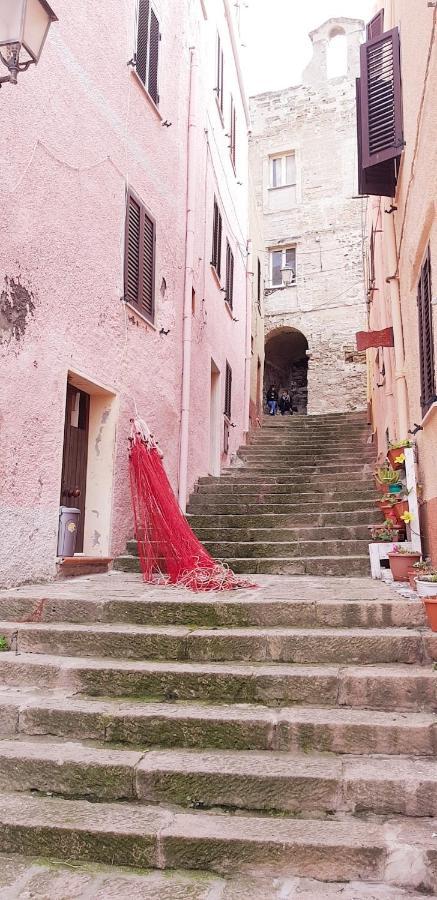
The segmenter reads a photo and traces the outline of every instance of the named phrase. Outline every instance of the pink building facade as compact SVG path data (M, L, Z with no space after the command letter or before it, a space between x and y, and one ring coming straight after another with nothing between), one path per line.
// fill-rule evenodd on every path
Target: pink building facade
M80 549L86 556L105 557L120 554L132 532L127 451L130 420L136 413L145 420L164 450L166 469L183 506L197 476L218 472L243 441L248 428L250 381L250 296L247 257L247 110L239 65L237 27L229 0L130 0L126 3L74 4L56 0L57 23L52 28L39 65L1 92L0 250L1 532L0 584L5 585L55 576L56 569L59 504L82 506Z

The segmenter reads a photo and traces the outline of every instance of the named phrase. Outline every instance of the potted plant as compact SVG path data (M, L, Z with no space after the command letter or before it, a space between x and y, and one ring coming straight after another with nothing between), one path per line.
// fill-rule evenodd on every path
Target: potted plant
M389 494L385 494L382 498L377 501L377 504L384 515L385 520L389 520L396 524L398 523L398 517L396 513L396 506L398 502L397 497Z
M379 490L385 492L388 490L390 493L402 491L402 485L400 482L400 477L398 472L386 466L376 469L375 477L377 484Z
M426 613L429 626L435 633L437 630L437 573L436 571L421 575L417 579L417 591L419 596L423 598Z
M401 582L408 582L409 580L408 572L414 563L419 561L421 556L420 552L414 551L410 549L403 548L401 545L397 544L393 548L388 554L390 566L394 581Z
M399 540L399 530L392 520L386 519L382 525L378 526L370 526L371 540L375 543L392 543Z
M413 591L417 590L416 580L423 575L431 574L432 570L430 564L430 559L417 561L408 572L410 586Z
M404 497L400 497L392 494L392 500L394 500L393 508L398 521L402 520L404 524L408 524L411 520L412 516L409 512L409 507L408 500Z
M387 453L387 458L392 468L396 470L403 468L405 461L405 457L404 450L408 447L412 446L412 442L406 439L397 443L389 443L389 447Z

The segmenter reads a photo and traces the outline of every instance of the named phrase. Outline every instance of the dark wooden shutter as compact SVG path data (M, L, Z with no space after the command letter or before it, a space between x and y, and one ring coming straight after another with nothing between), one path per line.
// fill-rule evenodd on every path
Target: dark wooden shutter
M217 49L216 72L216 89L217 100L221 111L223 114L224 98L224 58L220 36L217 32Z
M216 262L216 270L219 277L221 276L221 258L222 236L222 217L219 211L218 214L218 220L217 239Z
M367 168L400 155L404 146L403 135L399 30L395 28L362 45L361 50L361 76L360 80L361 98L362 157L363 168Z
M148 51L149 25L149 21L150 7L149 0L139 0L138 15L137 40L136 65L136 71L143 84L146 85L147 79Z
M224 415L231 421L232 397L232 371L230 365L226 361L225 391L225 402Z
M429 246L419 279L417 300L418 306L419 339L420 357L421 391L421 404L423 415L436 400L436 388L434 354L432 307L431 264L430 249Z
M257 304L259 313L261 314L261 265L259 257L257 260Z
M359 195L372 195L379 196L394 197L396 192L397 174L397 159L392 159L386 160L379 164L367 169L363 169L362 148L361 96L360 79L356 79L357 137L358 188Z
M216 199L214 199L213 225L212 244L211 263L216 269L217 265L217 250L218 228L219 212L218 205Z
M228 241L226 241L226 294L225 296L228 303L232 310L233 304L234 271L234 257L230 246Z
M148 214L144 206L133 193L129 190L127 201L125 252L125 301L133 306L147 318L152 321L154 317L155 244L155 224L153 220Z
M372 19L367 25L366 32L366 38L368 42L382 35L384 30L384 9L381 9Z
M149 64L148 89L150 95L156 104L159 105L158 82L159 43L160 38L159 22L153 9L152 8L150 20Z
M236 111L234 101L231 95L230 102L230 153L232 162L235 170L236 162Z

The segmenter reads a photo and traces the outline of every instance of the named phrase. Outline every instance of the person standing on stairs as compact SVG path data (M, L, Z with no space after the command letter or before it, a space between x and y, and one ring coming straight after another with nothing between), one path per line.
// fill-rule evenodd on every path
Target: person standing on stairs
M269 389L267 393L267 403L270 413L272 416L276 415L277 410L278 398L278 391L275 385L272 385Z

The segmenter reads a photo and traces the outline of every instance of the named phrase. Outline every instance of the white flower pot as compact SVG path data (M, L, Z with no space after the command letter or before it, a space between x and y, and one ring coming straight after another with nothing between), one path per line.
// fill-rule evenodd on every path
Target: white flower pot
M420 581L418 577L416 580L417 592L420 597L437 597L437 582L432 582Z

